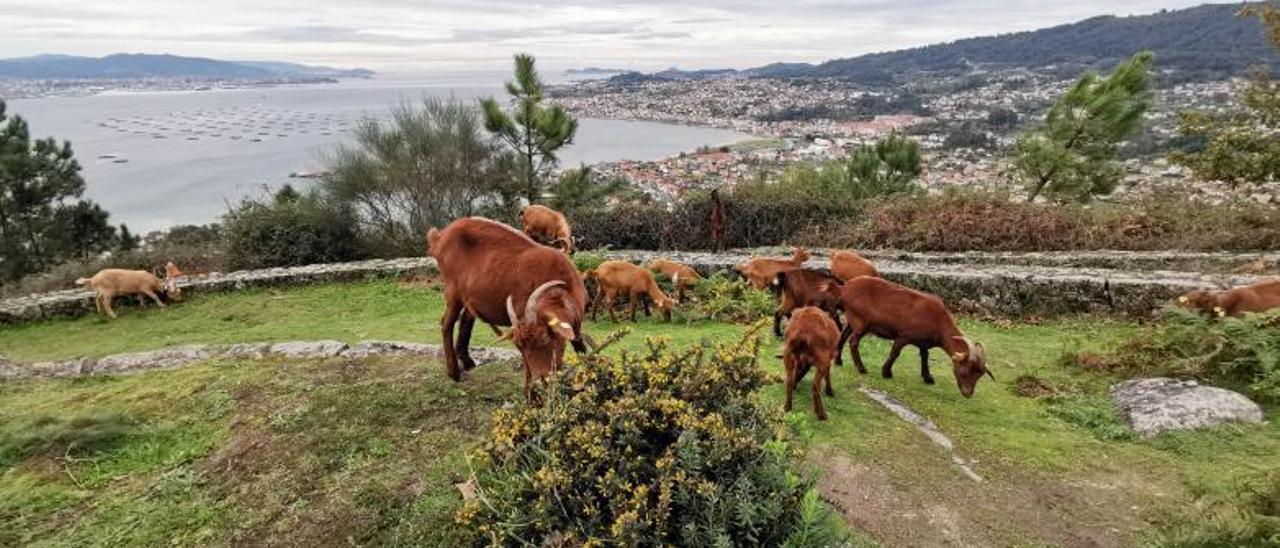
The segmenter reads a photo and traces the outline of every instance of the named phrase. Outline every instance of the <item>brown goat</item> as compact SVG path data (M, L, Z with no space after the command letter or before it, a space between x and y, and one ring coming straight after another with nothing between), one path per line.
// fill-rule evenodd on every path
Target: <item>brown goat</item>
M789 318L795 309L809 306L816 307L828 313L836 324L838 328L842 327L839 318L839 311L841 307L841 291L842 285L839 279L829 274L814 270L796 268L779 272L770 286L779 297L779 305L774 315L774 333L779 337L783 336L780 324L783 317Z
M95 304L98 312L116 318L117 316L111 305L115 297L125 295L138 295L141 303L143 296L149 297L160 307L166 307L165 303L159 298L158 294L164 294L168 297L177 299L181 292L174 284L170 290L170 285L145 270L103 269L90 278L78 278L75 283L89 288L95 291Z
M541 205L530 205L523 208L520 215L524 233L535 241L561 250L571 255L574 251L574 244L569 224L563 214Z
M1249 312L1263 312L1280 307L1280 277L1253 284L1222 291L1196 290L1179 297L1178 301L1181 306L1198 310L1207 314L1237 317Z
M874 264L853 251L838 251L831 255L831 273L843 283L860 276L881 277Z
M754 258L745 263L735 266L735 269L745 277L751 285L757 289L765 289L772 283L777 273L784 270L800 267L810 258L808 253L803 247L794 247L793 252L793 257L789 259Z
M484 218L473 217L457 220L441 230L432 228L427 236L429 254L436 259L444 285L445 311L441 321L447 375L454 380L461 381L463 371L473 369L476 364L469 354L470 337L475 320L479 319L493 326L512 326L504 336L512 340L521 354L525 373L525 396L531 396L531 382L549 375L561 364L565 343L570 342L579 353L585 351L581 329L587 292L572 262L562 253L539 244L509 226ZM460 329L455 343L453 328L460 320Z
M944 349L952 361L953 369L961 394L967 398L972 396L977 382L984 373L995 379L986 366L984 346L980 343L974 343L959 331L952 316L938 297L901 286L878 278L858 277L845 284L842 291L842 301L847 325L841 335L841 347L848 338L850 352L860 373L866 373L859 351L860 340L868 333L894 342L891 351L881 370L883 378L892 378L892 367L903 347L909 344L919 347L921 360L921 374L925 384L935 384L928 366L928 350L935 347Z
M625 261L605 261L594 269L588 272L587 276L596 280L599 285L596 301L592 306L592 320L594 321L602 303L608 311L611 320L616 322L614 306L618 296L623 295L628 296L630 321L636 321L636 305L646 295L663 314L665 320L670 320L675 303L660 289L651 271Z
M662 274L672 281L673 286L676 290L676 300L682 302L684 298L685 290L693 288L702 277L696 270L689 266L663 258L659 258L650 262L646 267L651 271Z
M832 358L839 354L839 343L840 331L826 312L818 308L809 306L796 309L787 327L783 355L785 370L786 396L785 411L792 411L792 397L795 386L806 374L811 367L817 369L812 384L812 395L814 410L819 420L827 420L827 415L821 399L820 389L824 383L827 396L834 397L830 369Z

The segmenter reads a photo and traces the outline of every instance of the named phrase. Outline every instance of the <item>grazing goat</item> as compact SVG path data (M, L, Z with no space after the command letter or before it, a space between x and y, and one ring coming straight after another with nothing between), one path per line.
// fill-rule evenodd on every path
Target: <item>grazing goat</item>
M827 420L827 415L821 399L820 389L824 383L827 396L834 397L830 369L832 358L840 353L839 346L840 331L826 312L815 307L803 307L796 310L787 327L783 353L785 369L786 396L785 411L792 410L792 396L795 386L806 374L811 367L816 369L812 385L812 395L814 410L819 420Z
M710 196L710 205L711 209L709 222L711 235L714 245L714 250L718 253L723 251L724 247L726 216L723 203L719 195L718 189L712 189Z
M926 385L935 383L928 366L928 349L942 347L951 359L959 389L964 397L971 397L979 379L984 374L994 377L986 367L984 346L980 343L974 343L959 331L952 316L938 297L901 286L878 278L860 277L846 283L842 290L842 301L847 325L841 335L840 346L848 339L851 356L860 373L866 373L859 351L860 340L868 333L894 342L891 351L881 370L883 378L892 378L892 367L903 347L909 344L920 348L921 374Z
M693 288L702 277L696 270L689 266L663 258L659 258L652 261L647 265L648 269L656 273L661 273L671 280L677 294L675 299L681 303L684 299L685 290Z
M881 277L878 271L872 263L856 253L851 251L838 251L831 255L831 273L842 282L847 282L854 278L862 276Z
M754 258L745 263L735 266L735 269L745 277L751 285L757 289L765 289L772 283L778 272L799 267L809 258L808 252L803 247L795 247L793 253L793 257L789 259Z
M780 326L782 317L790 318L793 310L802 307L816 307L828 313L836 324L838 328L842 327L839 318L839 311L841 307L841 281L835 277L820 271L797 268L779 272L770 286L779 298L779 304L774 316L774 333L780 338L784 335Z
M428 253L436 259L444 285L445 311L441 321L447 375L454 381L462 380L463 371L473 369L476 364L469 354L470 337L476 318L494 326L512 326L504 337L512 340L522 356L525 375L525 395L530 398L532 381L546 377L561 364L565 343L570 342L579 353L585 351L581 329L587 292L572 262L562 253L539 244L509 226L484 218L472 217L458 220L441 230L433 228L427 234ZM461 322L456 342L454 336L454 324Z
M524 233L537 242L559 249L570 255L574 252L574 245L569 224L563 214L541 205L530 205L522 209L520 216Z
M170 285L149 272L140 270L104 269L91 277L77 279L75 283L89 288L95 291L95 304L98 312L113 318L117 317L111 305L112 301L116 296L129 295L138 295L141 303L142 296L149 297L162 308L166 306L157 294L162 293L168 297L176 299L180 295L180 291L174 284L170 290Z
M177 278L185 275L171 260L165 264L165 274L164 283L168 296L176 300L180 300L181 291L177 284Z
M605 261L587 274L599 283L599 291L592 307L592 320L594 321L601 305L605 306L612 321L616 321L614 306L617 296L622 295L628 296L630 321L636 321L636 305L645 296L649 297L663 314L664 318L669 321L675 304L660 288L651 272L643 268L625 261Z
M1198 310L1207 314L1237 317L1249 312L1263 312L1280 307L1280 277L1250 285L1221 291L1196 290L1179 297L1178 301L1181 306Z

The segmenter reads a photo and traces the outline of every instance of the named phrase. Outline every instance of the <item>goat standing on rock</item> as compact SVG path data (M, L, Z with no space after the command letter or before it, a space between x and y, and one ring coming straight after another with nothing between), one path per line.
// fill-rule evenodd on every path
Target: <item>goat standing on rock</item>
M539 244L511 227L488 219L473 217L457 220L441 230L431 229L427 236L429 254L436 259L444 285L445 312L441 320L446 371L451 380L461 381L463 371L475 368L475 363L469 354L470 337L476 318L495 326L512 326L503 337L510 338L521 353L525 374L525 396L530 397L531 382L549 375L561 364L565 343L570 342L578 352L585 352L581 328L587 296L583 283L572 262L562 253ZM460 320L460 329L455 343L453 328Z
M795 386L807 373L810 368L816 369L812 384L812 395L814 410L819 420L827 420L827 415L821 399L821 389L824 384L827 396L834 397L830 369L832 357L839 354L840 331L825 311L815 307L802 307L795 311L787 328L783 354L785 370L786 396L785 411L792 410L792 397Z
M928 350L941 346L952 360L954 373L961 395L971 397L978 381L984 374L995 378L986 367L984 346L980 343L974 343L960 332L953 317L938 297L917 291L877 278L863 276L856 278L845 284L842 290L842 301L847 325L841 335L840 346L848 339L850 352L860 373L866 373L859 351L860 340L868 333L894 342L891 351L881 370L883 378L892 378L892 367L903 347L909 344L919 347L921 362L921 374L925 384L935 384L928 365Z

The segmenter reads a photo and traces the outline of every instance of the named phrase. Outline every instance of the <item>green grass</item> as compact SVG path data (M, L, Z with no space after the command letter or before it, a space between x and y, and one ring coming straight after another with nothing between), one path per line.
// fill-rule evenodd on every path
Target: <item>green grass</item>
M458 497L451 484L466 476L465 453L485 431L488 415L505 401L519 401L520 374L505 366L483 366L464 385L448 382L439 364L379 359L352 366L333 362L218 362L186 369L116 377L0 383L0 545L318 543L344 538L356 543L448 545ZM962 329L985 344L997 382L981 381L974 399L960 397L944 355L933 352L935 387L920 382L916 352L904 352L890 381L877 375L889 345L867 339L863 353L872 375L859 375L850 364L834 371L836 398L824 398L831 421L815 421L806 380L799 386L789 422L808 437L824 494L856 529L889 545L1134 545L1152 541L1152 529L1196 531L1196 516L1183 510L1206 502L1232 509L1238 491L1264 473L1280 471L1280 415L1270 409L1268 423L1139 439L1118 423L1104 396L1111 378L1066 367L1058 359L1065 350L1110 348L1136 327L1093 317L1007 327L962 318ZM23 361L101 355L181 344L313 339L438 341L441 298L433 289L377 281L195 296L166 310L126 308L115 322L93 317L0 327L0 354ZM624 325L635 329L610 352L643 348L645 336L664 336L677 345L738 338L743 326L713 322L665 323L643 318L639 324L587 323L587 331L598 338ZM986 481L976 484L959 473L944 450L855 391L861 385L888 392L934 420ZM1014 381L1032 376L1057 395L1040 398L1018 396ZM772 342L761 355L765 368L781 374ZM475 345L500 345L487 328L476 327ZM761 396L780 407L783 388L775 384Z

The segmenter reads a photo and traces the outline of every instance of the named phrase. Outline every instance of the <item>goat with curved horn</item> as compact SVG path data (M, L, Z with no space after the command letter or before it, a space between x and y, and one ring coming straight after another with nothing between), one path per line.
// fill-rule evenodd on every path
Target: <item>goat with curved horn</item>
M446 370L452 380L462 380L462 372L475 366L468 349L471 331L476 319L493 327L510 325L511 329L501 336L511 340L520 352L525 372L526 396L532 382L550 374L560 364L566 341L580 346L580 328L587 299L585 287L574 265L563 252L540 245L510 226L483 218L473 217L458 220L443 229L431 229L428 234L429 254L436 259L444 283L445 313L441 320ZM525 297L525 312L518 313L515 298ZM454 325L461 327L454 337ZM526 297L525 289L535 287Z

